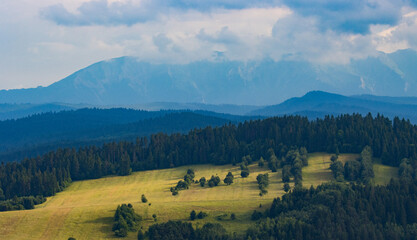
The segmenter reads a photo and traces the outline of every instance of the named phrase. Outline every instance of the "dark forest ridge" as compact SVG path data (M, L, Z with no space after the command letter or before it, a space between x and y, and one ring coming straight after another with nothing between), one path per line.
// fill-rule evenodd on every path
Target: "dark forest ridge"
M148 136L155 133L162 132L167 133L182 132L186 132L192 129L210 126L220 126L231 122L235 123L252 118L241 116L237 116L204 111L189 111L185 110L179 111L146 111L118 108L113 109L81 109L77 110L63 111L56 113L49 112L15 120L0 121L0 161L7 161L21 160L25 157L35 156L60 147L77 147L96 144L100 145L105 142L125 140L134 140L139 136Z

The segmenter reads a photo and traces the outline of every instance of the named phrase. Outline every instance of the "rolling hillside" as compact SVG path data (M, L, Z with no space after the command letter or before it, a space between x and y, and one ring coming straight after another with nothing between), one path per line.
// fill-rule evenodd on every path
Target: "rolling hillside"
M188 220L190 210L205 211L210 215L205 219L193 221L194 225L201 226L206 222L219 222L230 232L242 232L251 224L250 217L253 210L263 210L271 204L273 198L284 194L280 171L273 173L265 167L261 168L254 164L249 167L251 172L248 178L240 178L240 167L229 165L218 166L206 165L187 166L171 169L137 172L125 177L109 177L93 180L75 182L69 187L33 210L5 212L0 212L0 236L10 239L67 239L71 236L77 239L113 239L112 224L112 218L118 204L127 203L132 203L136 211L146 219L142 223L145 229L154 222L151 216L155 213L159 222L164 222L171 219ZM170 190L184 175L189 167L194 168L197 180L203 176L207 178L213 175L218 175L222 180L228 171L232 171L235 177L235 182L229 186L222 184L213 188L201 188L198 184L192 185L190 189L181 191L178 196L172 196ZM334 179L329 169L330 159L330 154L314 153L309 156L309 165L303 169L303 186L316 185ZM270 183L267 194L260 198L256 178L258 173L269 173ZM376 171L375 179L379 179L377 183L384 184L392 177L396 177L396 168L386 167L388 171ZM345 160L358 157L353 154L341 154L340 159ZM151 205L141 203L140 194L145 194ZM236 213L236 220L230 220L230 213ZM136 239L136 234L130 233L127 239ZM217 216L228 214L223 220L218 220ZM261 203L263 208L258 208Z

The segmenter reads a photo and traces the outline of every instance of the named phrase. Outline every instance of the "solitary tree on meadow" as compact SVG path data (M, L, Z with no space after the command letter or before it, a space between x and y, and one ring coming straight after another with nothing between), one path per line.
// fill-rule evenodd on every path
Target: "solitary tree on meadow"
M148 201L144 194L142 194L141 199L142 202L145 203Z

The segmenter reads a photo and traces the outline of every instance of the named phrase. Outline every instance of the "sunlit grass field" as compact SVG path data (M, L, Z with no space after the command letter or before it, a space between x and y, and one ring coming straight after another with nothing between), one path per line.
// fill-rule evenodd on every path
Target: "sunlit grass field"
M240 178L240 166L225 165L221 166L205 165L188 166L170 169L137 172L125 177L115 176L98 179L75 182L69 187L33 210L6 212L0 213L0 239L67 239L74 236L77 240L84 239L110 239L115 238L111 230L114 212L118 204L131 203L136 211L143 217L142 227L145 229L154 222L152 215L157 214L157 222L164 222L170 220L188 220L189 214L191 210L208 212L208 217L202 220L197 220L192 223L201 226L206 222L219 222L230 232L242 233L251 223L250 216L254 210L264 211L271 203L273 198L280 196L284 194L280 171L273 173L266 167L260 168L256 163L249 166L250 174L248 178ZM317 185L323 182L330 181L333 177L329 168L331 154L314 153L309 155L309 166L303 168L303 186ZM222 181L230 170L235 176L234 183L228 187L222 182L220 186L211 188L207 187L202 188L199 184L192 184L191 189L180 191L178 196L172 196L170 190L185 174L188 168L194 169L197 180L204 176L207 180L213 175L218 175ZM381 184L387 183L392 176L396 177L397 169L379 165L375 165L375 182ZM268 188L268 194L260 197L256 177L259 173L269 173L270 184ZM359 156L352 154L343 154L338 157L345 160ZM141 202L142 193L149 199L147 204ZM128 239L136 239L136 233L129 233ZM230 213L235 213L237 220L230 220ZM217 216L228 214L222 220L218 220Z

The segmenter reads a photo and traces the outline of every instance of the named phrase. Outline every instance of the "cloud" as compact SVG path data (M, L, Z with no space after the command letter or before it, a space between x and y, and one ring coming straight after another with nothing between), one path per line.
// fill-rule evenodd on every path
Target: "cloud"
M287 6L292 10L301 16L308 17L314 17L318 19L319 30L324 31L329 29L342 33L369 34L371 25L388 25L392 26L398 23L402 15L401 11L404 6L412 6L417 7L417 0L251 0L142 0L128 0L124 1L118 0L95 0L82 3L75 12L70 12L61 4L53 5L41 10L42 17L59 25L72 26L98 25L113 26L122 25L131 26L138 23L142 23L155 20L160 16L164 16L168 15L174 11L187 11L212 12L220 9L229 10L239 10L253 8L266 8Z
M371 25L396 25L401 18L401 11L402 7L410 5L411 1L399 0L283 0L283 3L299 14L308 17L310 16L315 17L319 20L321 30L326 30L330 29L335 31L342 32L360 34L369 34Z
M167 4L168 6L176 8L185 9L192 9L200 11L207 11L213 9L238 9L266 7L271 7L280 5L280 1L276 0L161 0L161 4L163 2Z
M140 22L144 22L155 19L156 13L152 3L145 2L139 5L131 1L123 2L115 1L117 2L110 2L106 0L95 0L93 1L85 2L78 8L76 13L69 12L64 6L63 4L58 4L43 8L40 12L40 16L59 25L70 26L80 26L99 25L110 26L125 25L130 26Z
M219 31L214 34L207 34L204 29L201 29L199 33L195 36L200 40L214 43L227 44L236 44L240 41L238 36L234 34L234 33L230 31L228 26L225 26Z
M43 43L39 43L40 48L41 47L44 47L51 51L60 52L69 52L74 50L75 48L75 46L74 45L60 42L41 42ZM35 48L35 52L38 51L39 51L38 48Z
M391 52L406 48L417 49L417 13L413 12L417 6L417 0L263 0L259 1L239 0L59 0L30 1L26 0L6 0L0 4L0 28L3 34L0 40L0 49L3 54L0 58L0 88L9 88L22 84L27 87L49 84L83 67L100 60L129 55L148 62L180 63L227 58L231 60L247 61L258 60L268 57L276 60L285 59L300 59L315 62L345 63L355 59L376 55L378 51Z
M268 56L276 60L286 59L291 60L304 60L315 62L348 63L353 58L363 58L377 53L375 49L372 45L371 37L367 35L363 35L341 34L335 31L330 30L324 31L320 31L320 20L313 17L305 17L297 14L293 14L277 21L272 30L272 36L265 38L263 44L261 44L259 51L263 51L264 56Z
M159 33L159 34L153 37L153 42L158 48L160 52L164 52L166 51L168 46L172 43L172 40L168 38L165 34L161 33Z
M272 0L257 0L253 1L225 0L147 0L137 1L133 0L123 1L97 0L86 2L81 4L75 13L68 11L63 4L52 5L41 10L40 14L43 18L53 22L59 25L70 26L104 25L109 26L125 25L130 26L139 23L155 20L161 14L167 15L172 10L183 10L181 11L193 10L203 12L211 11L213 9L242 9L261 6L266 7L277 5L278 1Z
M408 48L417 49L417 11L415 11L404 15L401 22L397 25L393 27L386 29L378 31L378 29L374 30L378 33L373 36L373 40L378 50L386 52L393 52L399 49L404 49Z

